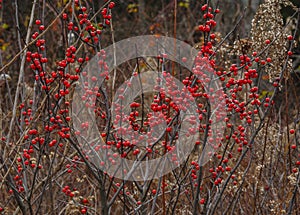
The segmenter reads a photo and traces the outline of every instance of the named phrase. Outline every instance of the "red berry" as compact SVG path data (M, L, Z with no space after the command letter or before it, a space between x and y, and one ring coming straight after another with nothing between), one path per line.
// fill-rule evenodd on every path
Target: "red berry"
M290 129L290 134L294 134L295 132L295 130L294 129Z
M140 152L140 150L139 149L135 149L133 152L134 155L138 155Z
M65 21L67 18L67 14L65 13L64 12L62 16Z
M204 204L205 203L205 199L203 197L199 202L200 204Z
M39 26L39 30L42 31L45 29L44 25L40 25L42 26Z
M101 13L103 16L107 14L107 8L104 8L101 12Z
M109 5L110 10L111 9L115 7L115 2L110 2Z
M41 20L37 20L35 21L36 25L40 25L41 24Z
M204 31L204 26L203 25L199 25L198 29L201 31Z
M293 36L292 35L288 35L287 39L289 40L293 40Z

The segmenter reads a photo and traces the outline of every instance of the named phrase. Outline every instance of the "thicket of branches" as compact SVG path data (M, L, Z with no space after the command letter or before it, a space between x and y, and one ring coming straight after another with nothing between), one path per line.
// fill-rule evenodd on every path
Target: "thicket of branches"
M0 214L299 214L300 154L300 105L300 51L299 46L300 6L297 1L282 0L246 1L191 0L131 1L60 0L6 1L0 0L0 199ZM196 114L199 125L190 128L189 132L199 134L199 139L195 140L192 152L179 167L158 179L139 181L123 180L108 174L91 161L83 139L73 125L72 104L75 88L82 83L87 93L81 99L87 110L95 111L95 120L104 145L89 146L95 151L97 147L110 148L114 151L102 165L114 165L114 157L120 156L132 160L144 160L157 158L175 149L179 130L181 108L169 95L161 92L143 93L135 98L130 107L130 116L127 121L131 128L141 134L151 133L153 113L157 113L169 123L153 146L141 147L118 135L117 125L111 118L112 105L116 89L133 76L141 78L149 70L156 70L165 77L172 76L181 82L197 104ZM212 69L211 73L222 83L223 94L219 95L225 102L226 116L220 115L211 109L209 100L214 94L208 94L201 80L185 68L162 56L133 59L120 65L108 74L100 86L91 88L81 80L92 79L85 67L95 55L104 56L102 49L125 38L147 34L173 37L186 42L198 50L198 60L207 62ZM214 115L225 124L221 138L211 141L212 119ZM201 166L201 154L210 143L215 150L208 162ZM82 120L82 130L88 132L90 126ZM94 105L90 105L89 98L93 94L95 98ZM212 84L216 81L206 76L206 83ZM173 161L178 159L174 152ZM145 77L152 80L157 77Z

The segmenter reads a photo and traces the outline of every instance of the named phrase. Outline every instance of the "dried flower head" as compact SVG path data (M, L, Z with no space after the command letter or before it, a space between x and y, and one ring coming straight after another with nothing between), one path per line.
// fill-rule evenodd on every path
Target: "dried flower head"
M292 68L291 61L287 61L287 47L288 41L286 40L287 34L283 27L283 19L280 11L283 6L290 6L294 7L289 0L266 0L258 9L252 21L251 37L252 47L252 51L262 52L261 59L271 58L273 62L266 66L266 73L268 74L270 82L274 81L274 79L278 77L282 70L285 69L285 73L285 77L289 77L287 71ZM285 67L286 61L287 65Z

